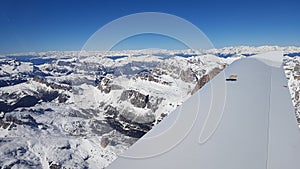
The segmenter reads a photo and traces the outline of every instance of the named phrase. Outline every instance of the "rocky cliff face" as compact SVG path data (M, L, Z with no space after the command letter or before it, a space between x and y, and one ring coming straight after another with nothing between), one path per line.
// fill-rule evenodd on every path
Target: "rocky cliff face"
M288 85L291 95L292 101L295 107L295 113L298 120L299 125L300 123L300 101L299 97L300 85L300 57L285 57L283 67L284 67L286 76L288 80Z
M203 87L206 83L207 83L212 79L226 67L224 66L221 67L223 68L219 68L217 67L212 70L203 76L199 79L196 85L192 91L191 94L193 94Z

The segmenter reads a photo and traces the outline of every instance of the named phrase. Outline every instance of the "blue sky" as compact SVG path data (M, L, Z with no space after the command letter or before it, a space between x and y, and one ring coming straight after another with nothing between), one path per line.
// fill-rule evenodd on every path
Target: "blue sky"
M0 3L0 53L10 53L34 51L65 50L80 50L88 38L101 27L109 22L122 16L139 12L160 12L169 13L184 18L199 27L208 37L217 48L228 46L249 45L253 46L266 45L274 45L287 46L289 45L300 46L300 2L296 0L289 0L279 1L275 0L269 1L253 0L243 1L229 0L225 1L209 0L199 1L177 0L130 0L118 1L114 0L84 1L68 0L70 1L56 0L2 0ZM157 48L157 41L166 42L171 42L172 39L145 36L144 38L138 36L126 41L127 45L121 44L118 46L129 47L131 42L134 47L140 48L147 47ZM138 41L148 39L148 45L139 45ZM179 44L178 42L172 42L175 46Z

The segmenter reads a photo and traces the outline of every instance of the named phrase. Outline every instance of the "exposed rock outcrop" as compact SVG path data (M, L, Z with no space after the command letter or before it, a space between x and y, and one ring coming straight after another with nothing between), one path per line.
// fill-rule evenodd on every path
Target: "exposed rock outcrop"
M126 109L121 112L114 107L110 105L105 108L105 115L106 121L112 128L125 135L128 136L136 138L140 138L152 128L154 121L155 123L155 118L154 114L149 113L141 114L137 114L129 109Z
M130 103L136 107L141 108L145 108L147 104L149 101L149 95L145 95L140 93L140 92L133 90L124 90L121 95L120 98L121 101L129 100Z
M73 88L69 85L58 84L53 82L48 82L47 80L37 76L33 78L33 81L35 81L39 83L45 84L47 86L52 88L53 89L59 89L67 91L71 91L72 89Z
M225 68L215 68L207 74L201 77L200 80L199 80L194 88L191 93L192 95L200 89L208 82L213 78Z
M99 84L98 85L98 89L102 92L106 93L106 94L110 92L112 88L111 86L112 78L113 77L109 77L105 76L107 77L102 78Z

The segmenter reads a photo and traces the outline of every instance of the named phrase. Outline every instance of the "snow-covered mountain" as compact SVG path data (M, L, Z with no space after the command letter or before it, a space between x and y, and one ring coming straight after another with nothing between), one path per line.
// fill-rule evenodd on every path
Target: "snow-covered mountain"
M255 54L268 51L279 50L284 51L284 67L289 83L289 87L298 119L300 119L300 101L299 97L300 79L300 47L279 47L275 46L247 47L243 46L199 51L189 50L141 50L94 52L79 51L61 52L57 51L37 53L26 53L1 56L0 64L0 167L6 168L103 168L116 158L116 154L121 152L137 141L142 136L217 74L235 60Z

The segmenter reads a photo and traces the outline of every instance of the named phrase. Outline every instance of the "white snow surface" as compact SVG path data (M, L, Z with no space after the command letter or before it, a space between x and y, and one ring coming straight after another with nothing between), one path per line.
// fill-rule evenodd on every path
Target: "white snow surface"
M231 47L199 51L189 50L137 50L100 52L96 51L91 52L83 51L53 51L47 52L10 54L17 59L9 59L4 56L0 59L0 84L6 84L0 88L0 103L14 105L22 98L28 96L34 96L39 98L37 104L27 107L19 107L8 112L0 111L0 167L5 168L47 168L56 166L63 168L104 168L109 164L121 153L133 144L138 139L119 131L107 122L108 115L107 110L108 105L115 108L119 115L125 116L125 120L118 117L117 119L124 131L136 129L136 123L143 123L149 126L158 124L163 118L191 97L191 92L204 75L206 75L215 68L223 68L235 61L253 54L262 53L268 51L282 51L284 55L283 65L288 82L287 86L291 94L297 117L300 118L300 101L299 97L300 85L300 47L285 47L271 46L251 47L243 46L241 47ZM18 57L30 55L45 59L53 58L53 61L37 65L30 62L19 61ZM135 91L140 94L138 99L127 98L124 91ZM57 92L58 96L48 101L43 100L40 93L48 93L52 95ZM142 107L138 100L148 95L149 105ZM34 79L37 75L47 82ZM32 124L29 115L35 120L37 124ZM19 120L23 123L11 119L7 121L9 116ZM2 122L8 123L9 127L3 127ZM68 96L65 102L60 97ZM27 81L16 82L21 79ZM111 87L109 92L104 91ZM121 96L126 98L121 100Z

